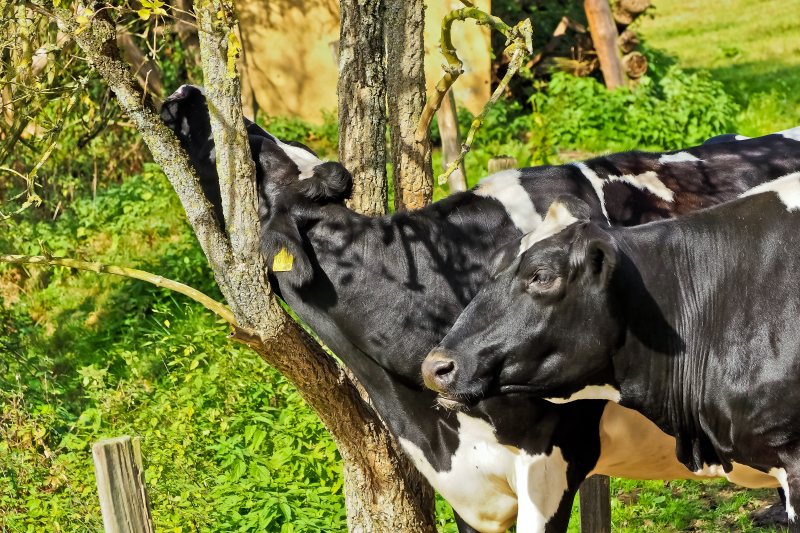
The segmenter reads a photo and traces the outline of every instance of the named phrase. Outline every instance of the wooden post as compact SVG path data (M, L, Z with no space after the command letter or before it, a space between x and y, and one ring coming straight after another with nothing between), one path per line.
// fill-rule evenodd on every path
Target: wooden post
M487 164L487 170L490 175L503 170L517 168L518 164L515 158L509 156L501 155L489 160Z
M94 444L92 448L95 472L105 533L154 533L154 528L150 513L149 502L144 483L144 478L139 439L124 436L100 441Z
M459 157L461 149L461 143L460 134L457 121L457 111L454 94L451 89L441 104L437 114L437 119L442 145L442 170L446 170L450 163ZM458 168L449 176L448 181L450 188L450 193L465 191L467 187L466 180L466 174L463 161Z
M611 533L610 485L609 476L595 475L584 481L579 491L580 499L580 515L581 533Z
M599 60L605 83L608 89L614 89L624 85L626 81L621 58L617 45L618 33L611 11L608 0L585 0L584 5L593 43Z

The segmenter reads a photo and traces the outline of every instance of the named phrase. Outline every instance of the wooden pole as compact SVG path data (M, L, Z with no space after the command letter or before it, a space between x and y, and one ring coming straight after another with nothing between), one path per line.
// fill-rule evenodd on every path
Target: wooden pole
M610 485L610 481L607 476L595 475L583 482L579 491L580 501L580 515L581 533L611 533Z
M498 172L503 170L517 168L518 164L516 159L510 156L500 155L489 160L487 164L487 170L490 175Z
M618 33L611 11L608 0L585 0L584 5L593 43L599 60L605 83L607 88L612 90L625 84L626 80L622 64L621 56L617 47Z
M442 168L445 172L450 163L459 157L461 149L461 140L457 120L457 110L453 91L449 90L447 95L437 113L437 121L441 138L442 146ZM466 182L466 174L463 161L458 168L449 176L448 180L450 193L465 191L467 187Z
M145 486L139 439L131 439L129 435L100 441L94 444L92 448L95 472L105 533L154 533L154 528L150 512L149 502Z

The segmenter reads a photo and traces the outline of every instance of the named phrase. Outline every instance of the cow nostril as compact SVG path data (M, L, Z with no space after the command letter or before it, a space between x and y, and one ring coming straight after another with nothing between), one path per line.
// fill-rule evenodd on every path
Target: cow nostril
M424 361L422 367L422 372L425 384L429 388L437 392L443 392L453 381L457 370L457 366L454 360L440 352L432 352Z
M445 376L451 373L455 368L455 362L452 360L443 360L439 361L435 369L435 375L440 378Z

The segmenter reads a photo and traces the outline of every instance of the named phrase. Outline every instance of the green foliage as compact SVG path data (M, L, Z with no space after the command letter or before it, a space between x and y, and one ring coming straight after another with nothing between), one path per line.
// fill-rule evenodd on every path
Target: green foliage
M711 136L731 131L739 107L725 91L721 84L703 72L687 73L672 66L659 80L643 76L637 88L611 91L592 78L577 78L564 73L555 73L546 90L534 95L532 103L553 144L563 147L578 147L592 151L654 148L659 149L674 149L699 144Z
M157 529L173 531L340 531L345 528L339 455L323 427L286 380L265 365L252 351L227 342L227 327L197 305L143 283L63 269L30 271L2 266L0 276L0 527L16 531L95 531L101 529L90 451L92 441L121 434L140 435L146 464L146 477ZM0 235L0 249L36 254L40 238L52 252L145 268L191 284L218 297L208 266L163 175L152 166L145 173L90 199L76 200L56 222L39 220L35 212L13 222Z
M315 151L322 157L329 158L336 158L338 149L338 126L336 114L327 110L323 115L323 120L321 124L314 124L296 117L280 117L260 114L257 121L273 135L283 140L300 142L308 146Z

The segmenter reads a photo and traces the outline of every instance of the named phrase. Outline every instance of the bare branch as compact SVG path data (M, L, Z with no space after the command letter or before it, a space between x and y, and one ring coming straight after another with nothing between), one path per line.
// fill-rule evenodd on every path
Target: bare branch
M457 158L453 160L443 174L438 179L440 184L444 184L448 178L459 166L471 148L476 132L481 126L489 110L497 101L506 89L510 81L522 65L526 57L531 53L530 40L531 31L530 20L526 19L515 28L519 28L519 35L510 46L506 49L506 53L511 53L511 58L506 73L479 115L473 119L470 129L462 146L461 152Z
M439 107L447 92L463 71L463 63L458 56L451 37L452 26L455 21L475 20L477 24L490 26L510 39L514 38L513 32L515 28L510 27L498 17L493 16L475 7L466 7L449 12L442 21L440 43L440 51L446 62L443 66L444 75L437 83L433 93L429 99L419 121L416 134L416 141L421 142L428 137L430 127L434 114ZM468 1L465 5L469 5Z
M144 281L159 287L165 288L181 294L201 304L207 309L238 329L236 319L228 307L199 291L182 283L154 274L141 270L67 258L42 256L31 256L0 254L0 263L35 265L52 267L59 266L98 273L104 273Z

